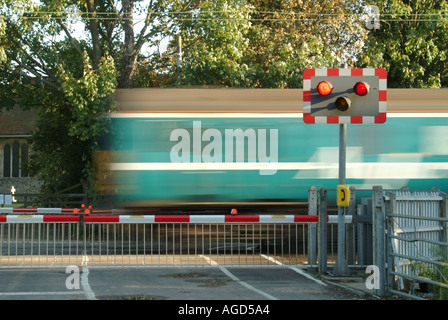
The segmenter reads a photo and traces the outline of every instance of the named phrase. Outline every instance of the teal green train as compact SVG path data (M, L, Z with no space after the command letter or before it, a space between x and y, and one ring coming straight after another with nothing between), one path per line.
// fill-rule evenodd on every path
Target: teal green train
M119 206L150 206L195 204L209 207L220 204L235 207L239 204L256 203L282 204L308 201L308 190L312 186L336 189L338 182L339 125L323 124L312 125L304 123L300 112L272 108L268 110L231 110L212 112L208 109L200 111L166 109L162 110L138 110L134 112L117 112L110 116L112 134L109 138L109 150L103 154L103 179L107 179L107 192L113 195ZM429 189L436 187L443 191L448 192L448 113L444 109L434 110L428 107L431 112L417 112L406 110L388 113L387 120L384 124L347 125L346 174L346 183L360 190L371 190L372 186L380 185L385 189L396 189L406 186L412 189Z

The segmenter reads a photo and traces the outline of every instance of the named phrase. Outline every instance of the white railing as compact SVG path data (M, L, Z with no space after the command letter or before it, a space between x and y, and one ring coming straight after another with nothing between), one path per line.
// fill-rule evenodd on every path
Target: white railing
M448 299L448 264L447 260L448 244L448 224L446 194L438 191L422 191L402 190L385 193L386 209L386 218L388 222L387 236L388 240L388 256L389 292L404 295L408 297L417 298L430 294L444 299ZM433 290L423 289L425 284L433 286Z
M99 214L68 214L72 209L40 209L27 208L12 210L8 209L8 214L0 216L0 267L27 266L90 265L139 266L178 266L243 265L307 265L308 247L307 230L308 224L317 222L318 216L308 215L135 215ZM40 214L48 211L52 214Z

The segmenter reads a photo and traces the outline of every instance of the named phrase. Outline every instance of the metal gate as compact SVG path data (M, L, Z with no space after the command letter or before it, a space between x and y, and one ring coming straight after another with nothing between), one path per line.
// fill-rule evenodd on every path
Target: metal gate
M224 215L139 215L92 213L88 215L68 213L52 208L50 214L44 214L45 208L38 211L25 208L23 213L19 209L11 210L5 215L0 215L0 267L31 266L97 265L106 266L198 266L223 265L306 265L308 256L307 252L308 244L307 231L309 223L317 222L318 217L309 215L244 215L240 216Z
M388 292L413 298L448 299L448 262L447 258L448 242L447 195L437 190L419 191L404 190L389 192L384 192L386 232L387 270L387 284Z

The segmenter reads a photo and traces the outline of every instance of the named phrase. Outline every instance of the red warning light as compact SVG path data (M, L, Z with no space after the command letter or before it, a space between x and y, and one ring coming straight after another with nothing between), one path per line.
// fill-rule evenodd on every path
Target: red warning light
M320 81L317 86L317 90L319 94L325 96L329 95L332 91L333 87L331 83L327 81Z
M357 82L354 87L354 91L357 95L362 96L364 96L368 94L370 90L370 85L365 82Z

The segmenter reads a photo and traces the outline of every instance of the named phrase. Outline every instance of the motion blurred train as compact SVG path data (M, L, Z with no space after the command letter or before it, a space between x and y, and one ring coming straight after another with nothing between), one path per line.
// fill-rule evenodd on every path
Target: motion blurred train
M232 208L247 205L292 205L308 202L308 190L312 186L336 189L338 182L339 127L333 124L307 124L303 121L302 89L243 89L213 88L209 89L121 89L116 92L117 111L109 115L111 126L106 146L97 155L97 186L103 194L112 197L116 206L135 207L179 207L193 205L206 208L219 207ZM382 124L347 124L346 183L360 190L369 190L378 184L385 189L398 189L405 186L411 189L430 189L435 187L448 192L448 89L388 89L387 94L387 121Z

